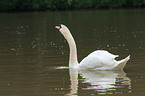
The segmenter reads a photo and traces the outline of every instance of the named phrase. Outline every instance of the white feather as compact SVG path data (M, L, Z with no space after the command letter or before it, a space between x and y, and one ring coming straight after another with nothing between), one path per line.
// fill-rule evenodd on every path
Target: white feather
M80 64L78 63L77 56L77 49L75 41L69 30L65 25L61 25L61 27L57 26L56 27L63 35L66 39L69 45L70 49L69 65L69 68L75 68L83 70L87 69L96 70L123 70L123 69L126 64L126 63L130 58L130 56L129 56L122 60L118 61L115 60L116 57L118 57L118 55L114 55L108 52L109 51L102 50L98 50L91 53L80 62Z

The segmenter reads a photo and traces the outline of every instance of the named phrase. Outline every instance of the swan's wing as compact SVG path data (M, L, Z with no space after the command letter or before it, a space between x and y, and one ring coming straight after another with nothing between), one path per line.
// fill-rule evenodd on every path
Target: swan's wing
M109 59L105 58L107 59L94 55L90 55L88 56L81 61L79 67L79 68L83 69L87 69L102 70L109 70L110 68L110 71L113 67L114 66L116 65L117 61L112 59Z
M102 63L98 56L92 55L90 55L86 57L80 62L79 67L79 68L84 69L93 69L97 67L98 68L102 67L103 64L104 66L103 61Z
M105 58L114 59L117 57L119 57L119 55L115 55L108 52L109 51L102 50L98 50L93 52L89 55L95 55L100 56Z
M104 70L102 69L107 70L105 69L109 70L110 68L110 71L113 67L114 66L118 63L117 62L115 59L118 55L114 55L106 51L102 50L97 50L99 51L94 51L94 52L90 54L86 57L80 62L79 68L84 69L91 69L98 70L96 69L100 70Z

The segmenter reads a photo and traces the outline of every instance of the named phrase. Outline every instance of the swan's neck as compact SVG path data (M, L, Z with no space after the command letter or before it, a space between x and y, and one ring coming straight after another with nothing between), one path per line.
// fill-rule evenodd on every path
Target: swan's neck
M77 68L78 66L77 54L77 50L75 41L73 37L69 31L67 34L63 34L67 41L69 45L70 49L69 63L69 67L72 68Z

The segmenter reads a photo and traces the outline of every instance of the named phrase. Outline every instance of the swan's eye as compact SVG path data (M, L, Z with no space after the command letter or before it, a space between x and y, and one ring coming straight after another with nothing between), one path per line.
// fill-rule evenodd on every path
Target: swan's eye
M61 29L63 25L62 24L58 25L60 26L60 30Z

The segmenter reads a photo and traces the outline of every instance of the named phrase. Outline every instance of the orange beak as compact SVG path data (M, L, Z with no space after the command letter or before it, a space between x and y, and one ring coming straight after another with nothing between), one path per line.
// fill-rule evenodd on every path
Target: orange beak
M55 28L60 29L60 26L55 26Z

